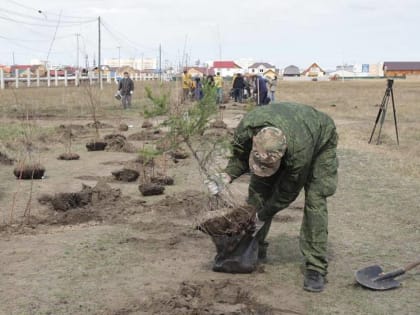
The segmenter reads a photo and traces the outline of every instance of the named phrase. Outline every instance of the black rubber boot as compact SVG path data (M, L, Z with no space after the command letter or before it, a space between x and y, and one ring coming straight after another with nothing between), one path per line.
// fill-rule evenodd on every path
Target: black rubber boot
M325 283L325 279L323 275L317 271L313 270L306 270L305 274L304 283L304 290L311 292L322 292L324 288Z
M264 243L259 243L258 258L259 260L263 262L267 260L267 251L269 243L267 242L262 242Z

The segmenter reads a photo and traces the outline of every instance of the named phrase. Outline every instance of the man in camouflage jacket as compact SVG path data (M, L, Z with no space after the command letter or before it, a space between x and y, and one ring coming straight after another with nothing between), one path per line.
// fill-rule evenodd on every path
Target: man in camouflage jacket
M328 216L326 198L333 195L336 190L338 161L336 156L337 136L335 124L329 116L309 106L292 103L277 103L258 108L250 112L244 117L235 131L233 143L233 153L224 172L215 176L220 180L211 180L207 182L210 192L217 195L226 184L231 182L243 174L251 171L248 202L257 208L256 223L258 231L256 235L259 242L259 258L265 259L268 244L265 240L269 230L273 216L279 211L286 208L296 199L303 187L305 192L304 215L300 235L300 248L305 260L305 273L304 290L318 292L323 290L328 265L327 258Z

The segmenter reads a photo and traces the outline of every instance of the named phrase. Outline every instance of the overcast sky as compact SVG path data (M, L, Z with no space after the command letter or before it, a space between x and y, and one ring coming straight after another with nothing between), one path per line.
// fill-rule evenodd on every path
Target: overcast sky
M270 62L281 68L293 63L303 68L314 62L327 69L334 69L337 64L372 63L388 60L420 60L420 42L418 34L420 27L420 0L250 0L112 0L0 0L0 63L11 64L13 51L16 63L29 63L32 58L46 59L52 43L49 59L52 63L76 64L76 33L80 33L80 54L89 54L90 62L97 53L97 22L77 24L76 21L85 21L101 16L105 25L102 29L103 37L103 59L118 57L118 46L121 46L121 57L154 57L158 55L158 45L162 43L163 59L176 64L181 59L184 51L189 54L191 63L198 59L202 61L219 59L220 52L223 60L246 58ZM56 40L52 42L61 10L61 23L57 28Z

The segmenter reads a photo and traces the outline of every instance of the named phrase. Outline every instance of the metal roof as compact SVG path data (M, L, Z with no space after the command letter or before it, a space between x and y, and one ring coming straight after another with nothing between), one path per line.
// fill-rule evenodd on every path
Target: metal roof
M409 70L407 71L414 70L420 70L420 62L384 62L383 69L388 71L397 70Z

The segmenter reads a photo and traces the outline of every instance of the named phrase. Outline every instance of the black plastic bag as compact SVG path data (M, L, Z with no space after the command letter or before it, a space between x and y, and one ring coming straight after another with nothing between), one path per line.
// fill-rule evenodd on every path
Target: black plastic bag
M212 236L212 240L216 246L217 253L213 267L213 271L229 273L251 273L256 270L258 262L258 241L249 232L234 236L229 236L225 235L221 236Z

